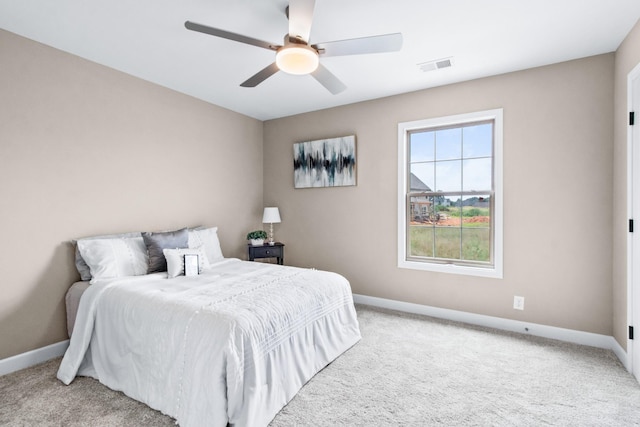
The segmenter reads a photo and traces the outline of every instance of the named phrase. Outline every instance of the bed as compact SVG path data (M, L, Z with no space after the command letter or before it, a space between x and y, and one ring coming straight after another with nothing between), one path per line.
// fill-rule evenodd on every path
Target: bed
M307 381L341 354L359 341L360 334L349 282L337 273L216 257L197 276L171 275L171 265L168 272L95 278L72 285L66 301L72 306L79 300L76 318L69 319L70 345L59 368L58 379L69 385L77 375L94 377L102 383L176 419L181 426L265 426L287 404Z

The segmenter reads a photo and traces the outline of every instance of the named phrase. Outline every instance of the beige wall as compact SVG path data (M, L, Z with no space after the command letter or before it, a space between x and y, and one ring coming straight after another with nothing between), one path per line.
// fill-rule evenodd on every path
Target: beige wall
M0 214L0 359L66 339L64 294L76 277L70 239L88 235L137 230L161 230L202 224L219 226L223 252L229 256L244 256L245 233L258 226L262 207L262 122L220 108L0 30Z
M354 293L610 335L612 331L612 186L614 54L608 54L564 63L265 122L264 133L264 202L280 207L283 221L276 230L277 237L285 243L287 263L337 271L350 279ZM397 123L495 108L504 108L504 280L398 269L397 264ZM358 185L352 188L293 189L292 143L350 134L357 134ZM513 310L513 295L525 296L525 311Z
M615 57L614 134L614 143L613 158L614 164L613 209L613 301L614 329L613 334L617 341L625 348L627 343L627 230L627 127L628 120L627 95L627 77L629 73L640 61L640 23L637 23L617 50Z

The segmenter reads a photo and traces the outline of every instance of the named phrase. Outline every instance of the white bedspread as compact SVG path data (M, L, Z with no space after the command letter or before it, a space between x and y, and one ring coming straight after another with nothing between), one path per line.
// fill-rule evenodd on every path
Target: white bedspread
M175 418L181 426L263 426L268 424L278 412L312 376L359 340L360 335L349 283L345 278L335 273L227 259L215 264L201 276L167 279L165 273L99 282L91 285L82 298L73 335L58 372L58 379L69 385L77 375L94 377L104 384Z

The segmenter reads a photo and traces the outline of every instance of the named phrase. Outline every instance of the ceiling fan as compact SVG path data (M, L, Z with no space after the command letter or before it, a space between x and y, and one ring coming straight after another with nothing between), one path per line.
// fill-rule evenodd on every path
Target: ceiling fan
M289 32L284 37L284 45L279 45L189 21L185 21L185 27L190 30L203 33L230 40L255 46L277 52L275 62L269 65L242 83L241 87L255 87L280 70L290 74L299 75L311 74L317 81L333 94L337 94L346 89L345 85L333 74L319 62L320 57L339 56L391 52L400 50L402 46L402 33L396 33L313 44L310 44L309 39L315 4L315 0L291 0L286 10L289 21Z

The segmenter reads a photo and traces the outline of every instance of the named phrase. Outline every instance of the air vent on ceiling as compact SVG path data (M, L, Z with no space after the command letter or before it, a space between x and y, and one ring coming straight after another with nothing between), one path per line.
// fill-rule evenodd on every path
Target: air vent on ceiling
M440 69L447 68L452 66L452 57L448 57L450 58L445 58L426 62L417 64L420 69L424 72L432 71Z

